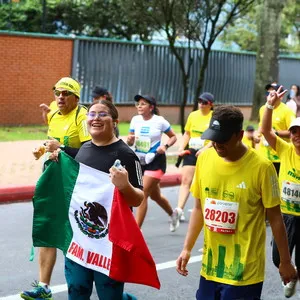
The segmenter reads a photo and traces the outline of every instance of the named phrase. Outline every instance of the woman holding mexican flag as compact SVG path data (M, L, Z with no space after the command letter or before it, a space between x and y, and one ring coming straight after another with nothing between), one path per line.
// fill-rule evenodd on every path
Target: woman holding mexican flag
M115 136L115 128L118 122L118 111L110 101L102 100L91 105L87 114L87 128L93 140L84 143L76 155L74 160L63 152L58 155L59 151L53 152L51 159L59 162L51 162L38 182L34 198L35 211L42 209L48 213L49 209L64 202L59 211L59 218L50 221L47 228L51 236L42 234L35 224L40 224L39 219L34 219L33 230L34 246L59 247L65 254L65 275L68 287L69 300L85 300L90 299L94 281L99 299L116 300L123 298L124 282L140 283L159 288L160 284L156 273L155 264L132 214L131 207L139 206L143 198L142 174L139 159L131 149L121 140ZM49 192L44 191L49 185L49 180L56 180L55 189L51 188L50 192L61 193L52 197L49 208L43 206L46 201L40 201L44 196L49 198ZM64 230L61 239L57 238L58 227ZM55 234L51 235L53 227Z

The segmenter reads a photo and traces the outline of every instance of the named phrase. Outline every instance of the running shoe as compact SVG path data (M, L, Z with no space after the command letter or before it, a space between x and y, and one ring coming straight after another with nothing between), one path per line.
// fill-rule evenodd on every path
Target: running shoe
M291 281L285 285L283 283L284 290L284 294L286 298L290 298L291 297L295 294L296 290L296 286L297 280L295 281Z
M183 209L182 212L180 216L180 222L185 222L186 220Z
M137 300L137 299L134 295L124 292L122 298L122 300Z
M175 208L170 218L170 223L169 228L171 232L177 231L176 230L179 226L179 222L180 216L182 212L183 211L179 208Z
M53 300L51 290L46 287L42 286L37 282L39 281L35 281L32 283L33 289L29 291L24 291L20 294L21 298L28 300L45 300L43 299L49 300Z

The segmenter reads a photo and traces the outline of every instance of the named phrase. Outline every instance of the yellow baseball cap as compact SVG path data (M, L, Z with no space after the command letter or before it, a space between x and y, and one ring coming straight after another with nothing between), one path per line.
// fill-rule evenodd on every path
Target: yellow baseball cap
M80 84L75 80L70 77L63 77L55 84L54 89L61 88L62 88L73 93L74 94L79 98L80 98L80 94L81 88Z

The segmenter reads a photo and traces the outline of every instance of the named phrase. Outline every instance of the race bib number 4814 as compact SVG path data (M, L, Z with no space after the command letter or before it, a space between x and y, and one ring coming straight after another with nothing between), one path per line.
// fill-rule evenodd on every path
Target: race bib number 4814
M286 181L283 181L282 185L282 189L281 194L283 201L299 204L300 204L300 184L295 183Z
M206 198L205 202L204 213L204 220L207 227L210 231L226 234L234 234L236 230L236 226L237 222L238 214L239 203L222 200L219 200L211 198Z

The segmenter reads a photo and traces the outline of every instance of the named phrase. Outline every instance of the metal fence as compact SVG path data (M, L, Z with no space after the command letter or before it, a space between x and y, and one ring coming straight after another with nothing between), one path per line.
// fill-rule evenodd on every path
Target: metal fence
M160 105L179 105L183 96L182 78L178 63L167 45L147 44L109 40L81 38L76 38L74 42L72 75L82 83L82 93L81 98L84 103L92 102L91 94L92 88L97 84L107 88L113 95L115 103L120 104L132 103L134 95L138 93L153 95L158 101ZM218 103L241 105L252 105L255 74L255 54L219 51L212 51L209 61L203 91L208 91L214 94ZM300 63L299 59L285 57L279 60L279 82L287 87L292 84L300 81L298 74ZM200 58L204 52L196 48L191 51L195 62L192 67L188 100L188 104L192 104L200 67ZM187 49L182 47L178 49L181 55L187 60Z

